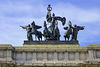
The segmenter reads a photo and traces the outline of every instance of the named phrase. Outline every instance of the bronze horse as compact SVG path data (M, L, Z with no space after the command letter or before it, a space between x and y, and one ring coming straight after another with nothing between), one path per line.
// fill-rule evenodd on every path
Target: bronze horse
M60 40L60 34L58 26L58 24L57 20L61 21L62 23L62 25L64 25L66 21L66 18L64 16L63 18L59 17L52 17L53 21L49 22L52 24L47 28L46 20L44 23L44 28L43 35L46 39L47 40Z
M40 29L42 27L40 26L35 25L35 24L34 20L31 24L32 26L31 34L33 34L37 37L39 41L42 40L42 33L36 29Z

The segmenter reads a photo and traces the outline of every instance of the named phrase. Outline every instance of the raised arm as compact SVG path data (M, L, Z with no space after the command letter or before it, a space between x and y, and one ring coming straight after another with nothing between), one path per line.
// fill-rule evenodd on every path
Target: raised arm
M79 30L84 30L85 26L77 26L79 32Z
M64 27L65 30L69 29L67 28L69 27Z
M19 26L22 27L23 29L27 29L27 26Z

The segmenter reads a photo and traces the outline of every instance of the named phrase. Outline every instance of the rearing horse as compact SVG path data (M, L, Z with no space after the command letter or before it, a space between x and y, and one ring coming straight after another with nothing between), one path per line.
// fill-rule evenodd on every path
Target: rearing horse
M34 20L31 24L32 25L32 29L31 34L33 34L37 37L39 41L42 40L42 33L36 29L38 29L42 27L40 26L35 25L35 24Z

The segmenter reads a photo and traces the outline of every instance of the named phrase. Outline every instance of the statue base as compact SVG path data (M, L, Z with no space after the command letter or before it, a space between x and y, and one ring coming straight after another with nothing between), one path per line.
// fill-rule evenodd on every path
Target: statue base
M43 45L41 44L46 45L73 45L71 44L75 45L79 44L78 41L57 41L53 40L55 41L51 40L53 41L24 41L24 44L22 45L41 45L39 44Z

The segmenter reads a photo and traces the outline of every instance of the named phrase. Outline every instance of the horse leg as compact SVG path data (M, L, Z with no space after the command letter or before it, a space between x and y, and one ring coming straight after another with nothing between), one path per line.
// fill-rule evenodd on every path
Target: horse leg
M38 39L40 42L40 37L38 35Z
M67 37L68 39L69 42L70 35Z
M42 35L41 37L41 42L42 40Z
M65 40L66 42L66 38L65 36Z
M47 36L45 36L45 42L47 40Z
M58 37L58 40L60 40L60 34Z
M69 38L68 36L68 40L69 42Z
M47 39L47 37L45 37L45 42Z

